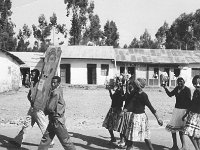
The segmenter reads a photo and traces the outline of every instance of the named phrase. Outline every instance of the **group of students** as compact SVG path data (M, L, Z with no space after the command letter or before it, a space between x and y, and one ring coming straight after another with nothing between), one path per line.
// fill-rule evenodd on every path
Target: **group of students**
M126 150L132 149L135 141L145 141L146 144L149 150L154 150L150 140L150 132L148 118L145 112L145 106L148 107L155 117L159 125L162 126L163 122L150 102L147 94L143 90L146 84L146 80L141 78L136 79L130 78L126 83L126 92L124 93L123 84L118 81L117 88L114 93L113 93L110 87L108 87L111 99L112 99L111 107L108 112L103 123L103 125L109 132L111 136L111 142L117 142L113 132L114 131L120 132L120 140L118 144L121 147L126 147ZM47 150L54 145L53 137L57 136L62 145L65 150L75 150L75 147L71 140L65 125L65 119L64 115L65 111L65 103L63 96L62 88L60 86L61 78L57 76L52 77L50 98L47 103L45 111L37 110L34 106L34 99L36 92L37 85L39 81L39 70L35 69L31 71L31 86L27 97L30 102L30 107L26 119L20 132L10 143L14 144L15 146L20 147L24 139L24 135L29 127L37 123L43 135L38 150ZM165 84L162 85L169 97L174 96L176 97L176 102L170 122L167 124L166 129L172 133L173 145L171 150L179 150L176 137L176 132L179 132L180 137L182 144L182 150L187 150L185 136L189 136L196 150L200 150L200 75L195 75L192 81L195 89L191 100L191 90L186 86L183 78L179 77L177 80L177 85L170 93ZM48 126L45 120L45 115L48 115Z
M117 87L114 94L108 85L108 88L112 102L111 103L111 107L108 112L103 122L102 126L109 130L111 138L110 142L116 142L116 139L114 135L113 131L116 131L120 133L120 141L118 142L118 146L124 148L127 150L133 149L135 141L145 141L146 144L149 150L154 150L150 140L150 132L148 118L145 112L145 106L148 107L155 117L159 125L162 126L163 122L158 115L148 98L148 96L143 89L146 84L146 80L141 78L135 79L137 80L131 79L126 82L126 88L125 92L122 84L118 81ZM174 96L176 97L176 101L175 106L173 110L172 116L170 121L165 128L172 133L173 145L171 150L179 150L177 143L176 132L179 132L180 137L182 145L181 150L187 150L185 138L188 135L192 142L196 150L200 150L200 75L196 75L193 79L192 82L195 88L195 90L191 100L191 91L185 84L184 78L180 77L177 80L177 86L170 92L167 88L165 84L162 85L166 92L169 97Z

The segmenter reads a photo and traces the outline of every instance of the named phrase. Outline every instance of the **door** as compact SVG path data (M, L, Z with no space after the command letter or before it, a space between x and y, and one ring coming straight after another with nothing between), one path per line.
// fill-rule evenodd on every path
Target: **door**
M66 83L70 84L71 82L70 83L71 77L71 71L70 73L71 69L69 68L71 68L70 64L61 64L60 67L60 73L61 81L62 83Z
M87 64L87 76L88 84L96 84L96 64Z
M135 67L128 67L127 70L128 68L127 72L128 70L128 74L130 74L132 79L136 80L135 79Z

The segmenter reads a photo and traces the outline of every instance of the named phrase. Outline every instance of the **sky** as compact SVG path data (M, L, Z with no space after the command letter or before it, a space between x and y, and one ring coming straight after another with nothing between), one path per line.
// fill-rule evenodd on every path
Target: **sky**
M139 38L144 32L146 28L154 40L155 36L158 29L163 25L165 21L170 25L172 24L175 19L179 17L183 13L195 13L196 9L200 9L200 0L93 0L95 5L94 14L97 14L99 16L102 29L105 24L107 20L115 22L118 29L119 35L119 42L121 47L125 44L129 45L134 37ZM30 28L33 24L38 25L38 18L40 14L44 14L48 21L50 16L54 13L56 13L58 19L58 23L66 24L69 31L71 24L70 20L66 16L66 5L64 4L64 0L12 0L12 11L13 13L11 19L16 25L15 31L17 32L25 24L29 25Z

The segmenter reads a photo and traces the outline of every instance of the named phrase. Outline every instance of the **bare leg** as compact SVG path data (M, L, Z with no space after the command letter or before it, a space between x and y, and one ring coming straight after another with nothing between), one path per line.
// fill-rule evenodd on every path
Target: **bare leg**
M196 138L199 150L200 150L200 138Z
M113 130L108 130L110 134L111 138L111 142L116 142L115 136L114 135Z
M186 135L185 135L181 132L179 132L180 139L182 144L182 150L186 150L186 143L185 139Z
M145 142L149 150L154 150L154 149L150 140L149 139L145 139Z
M124 142L124 136L121 132L120 135L120 142Z
M178 149L177 141L176 134L177 133L172 133L173 145L171 149Z
M124 148L126 146L125 139L124 135L121 133L120 134L120 142L118 144L119 147Z
M190 136L189 137L193 144L195 148L195 150L199 150L199 149L198 145L197 140Z

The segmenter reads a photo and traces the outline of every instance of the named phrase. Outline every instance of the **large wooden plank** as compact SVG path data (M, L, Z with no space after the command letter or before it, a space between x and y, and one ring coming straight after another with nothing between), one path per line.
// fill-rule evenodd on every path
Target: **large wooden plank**
M41 75L38 86L37 87L37 91L35 99L34 106L36 109L44 111L44 109L46 105L47 100L48 100L50 95L51 83L52 77L56 75L57 69L60 62L61 56L62 51L61 51L60 47L49 47L46 52L45 55L44 64L43 68L41 72Z

